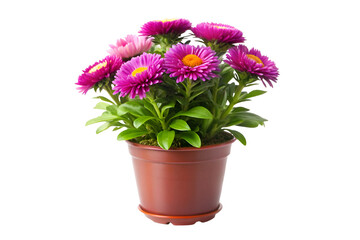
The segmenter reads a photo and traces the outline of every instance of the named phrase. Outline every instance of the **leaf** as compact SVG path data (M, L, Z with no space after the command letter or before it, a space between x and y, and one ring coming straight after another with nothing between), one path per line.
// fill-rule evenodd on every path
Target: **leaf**
M224 130L229 131L233 136L234 134L234 137L238 140L244 145L246 145L246 140L244 136L239 132L235 130L227 129Z
M146 122L151 119L155 119L154 117L150 116L143 116L141 117L140 117L134 120L133 124L135 128L138 128Z
M205 107L199 106L197 106L185 112L180 112L176 114L175 114L173 118L180 116L185 116L197 118L204 119L212 119L213 117L209 110L208 111Z
M119 134L117 138L119 141L124 140L128 140L145 135L149 132L146 131L133 128L131 128L123 131Z
M181 119L176 119L171 122L170 127L176 130L183 131L190 131L191 129L187 123L187 122Z
M160 132L159 132L157 136L157 141L160 147L166 150L168 150L171 146L175 136L175 131L171 130L164 130Z
M157 115L153 106L153 105L146 100L144 100L144 107L152 113L152 115L157 117Z
M98 97L94 97L94 99L101 99L103 101L108 102L112 104L116 104L114 102L105 97L101 96L96 96Z
M257 127L259 124L258 122L247 120L244 121L238 124L235 125L243 127L253 128Z
M103 102L99 102L99 104L98 102L94 108L95 109L106 110L106 107L111 105Z
M249 109L242 107L235 107L234 109L233 107L232 113L243 112L249 111Z
M245 95L244 99L245 99L261 95L265 93L266 93L266 91L258 90L254 90L252 91L246 95Z
M96 133L97 134L98 134L104 131L110 127L112 125L108 122L105 123L101 125L101 126L97 128Z
M201 140L198 134L192 131L187 131L189 132L183 132L179 134L178 135L179 138L183 139L193 146L197 148L200 148L201 146Z
M150 116L152 115L151 112L146 109L140 101L132 100L133 101L129 101L119 106L119 111L123 112L130 113L133 115L138 117L143 116Z
M120 117L112 115L108 113L109 114L106 114L102 113L104 114L100 116L92 119L86 122L86 126L96 123L100 122L116 120L116 119L120 119L118 118ZM105 113L107 113L106 111Z
M173 99L171 102L165 105L161 108L161 115L163 115L166 110L172 108L176 107L175 106L175 102L176 103Z
M264 122L268 120L266 119L265 119L255 114L248 112L235 112L237 113L232 113L228 116L239 118L237 119L243 119L245 121L251 121L256 122L261 125L264 125Z

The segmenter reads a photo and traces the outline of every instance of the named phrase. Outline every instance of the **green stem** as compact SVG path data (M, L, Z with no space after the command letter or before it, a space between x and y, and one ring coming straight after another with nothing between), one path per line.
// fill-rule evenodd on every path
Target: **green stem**
M242 91L244 87L244 85L243 84L239 84L236 89L235 92L235 94L232 100L228 106L225 110L221 115L219 119L220 121L225 119L230 113L233 109L233 108L238 101L240 100L240 96ZM209 134L209 138L212 138L216 134L219 129L218 123L215 123L212 127L210 132Z
M232 110L235 105L240 99L239 100L242 91L244 87L242 84L239 84L236 89L235 94L232 100L229 105L226 109L222 114L220 118L220 120L222 120L226 118Z
M154 108L162 126L163 131L164 130L167 130L167 125L165 119L162 115L159 108L156 103L152 96L150 95L152 94L148 94L147 98Z
M119 100L119 95L117 94L114 95L113 92L114 92L111 87L110 84L106 84L108 85L105 85L104 89L107 91L110 96L115 102L118 105L122 104L121 103L120 98Z
M189 101L191 94L192 84L192 80L188 79L186 79L187 83L185 87L186 92L185 93L185 99L186 103L183 108L183 111L187 111L189 107L190 99Z

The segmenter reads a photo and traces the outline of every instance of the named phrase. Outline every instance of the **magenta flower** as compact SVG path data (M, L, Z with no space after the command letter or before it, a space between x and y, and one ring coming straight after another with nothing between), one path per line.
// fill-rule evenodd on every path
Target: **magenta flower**
M142 36L150 36L164 34L172 34L179 35L188 30L191 28L191 22L185 19L165 19L167 20L159 21L151 21L144 24L139 32Z
M125 39L121 39L117 40L116 45L110 45L110 50L109 48L108 52L110 55L114 55L121 58L125 59L130 58L134 56L142 54L142 53L147 51L151 48L152 44L152 40L153 39L140 36L132 35L128 35Z
M123 64L119 71L116 74L115 80L113 82L115 85L113 89L115 94L120 92L120 96L125 96L129 94L130 98L135 98L137 94L141 99L146 97L146 92L148 92L151 85L156 84L162 82L162 74L164 73L163 64L163 60L159 54L152 54L144 53L137 57L133 58L129 61Z
M260 51L253 48L249 51L247 47L243 45L240 45L229 50L229 54L227 54L227 60L224 60L224 62L228 63L231 67L239 71L247 72L258 76L262 81L265 86L264 80L272 87L271 81L276 82L279 74L278 69L273 61L272 61L266 56L261 55Z
M83 69L83 74L79 76L78 81L76 84L80 86L77 89L84 94L86 94L88 90L92 88L95 84L101 81L106 78L110 78L113 75L115 75L116 71L119 70L122 64L123 63L121 59L115 56L107 56L107 57L100 61L95 63L84 70Z
M209 47L202 47L198 46L196 47L191 45L177 44L168 50L165 54L165 67L170 77L177 77L176 82L182 82L186 78L196 81L199 78L204 81L208 80L212 78L217 77L216 71L220 71L219 67L220 61L215 55L216 53Z
M191 29L195 36L207 41L216 41L219 43L227 43L232 44L237 43L241 43L245 41L245 38L243 37L243 33L239 30L229 25L213 23L200 23L195 27Z

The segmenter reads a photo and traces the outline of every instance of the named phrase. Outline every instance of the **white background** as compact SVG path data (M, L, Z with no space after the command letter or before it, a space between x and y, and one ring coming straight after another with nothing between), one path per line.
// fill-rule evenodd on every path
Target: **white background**
M360 239L359 90L359 13L354 1L198 1L74 1L3 1L0 7L1 42L0 47L1 158L0 163L0 239L87 239L225 239L285 239ZM279 82L265 94L246 105L254 112L268 119L266 127L242 130L248 141L247 147L235 142L228 162L221 201L225 207L212 221L183 227L153 223L137 210L138 196L130 157L125 142L118 142L113 131L95 135L96 126L85 127L85 122L100 113L91 108L96 104L92 93L85 96L78 93L74 84L84 68L105 56L109 44L128 34L136 34L142 24L150 20L185 17L195 24L205 21L229 24L243 30L248 47L256 47L275 61L280 70Z

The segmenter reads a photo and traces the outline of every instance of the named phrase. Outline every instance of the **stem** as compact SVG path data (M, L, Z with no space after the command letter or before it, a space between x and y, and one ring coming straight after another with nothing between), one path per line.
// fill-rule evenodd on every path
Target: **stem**
M239 84L236 89L235 94L231 102L227 108L226 108L225 112L223 112L220 118L220 120L222 120L226 117L228 116L228 115L232 110L235 105L239 100L239 98L241 94L242 90L245 87L241 84Z
M183 108L183 111L187 111L189 106L189 101L190 103L189 99L191 95L192 84L192 80L188 79L187 80L187 85L185 87L186 92L185 93L185 97L186 103Z
M239 101L241 93L244 87L244 85L240 83L239 84L236 89L235 94L232 100L229 105L221 115L220 119L218 120L222 120L226 118L230 113L233 109L233 108L238 101ZM215 137L214 136L219 129L218 123L215 123L211 129L209 136L209 138Z
M121 103L119 98L118 96L120 95L116 94L114 96L113 92L114 92L111 88L111 86L107 84L108 85L105 85L104 89L107 91L110 96L115 102L118 105L122 104Z
M147 98L154 108L162 126L163 131L164 130L167 130L167 125L164 118L161 113L160 110L155 101L151 95L152 94L148 94Z

